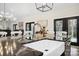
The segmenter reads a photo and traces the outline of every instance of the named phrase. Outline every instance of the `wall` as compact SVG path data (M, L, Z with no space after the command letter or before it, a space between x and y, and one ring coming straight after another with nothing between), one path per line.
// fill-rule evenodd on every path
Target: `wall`
M14 15L17 19L15 22L24 21L24 22L31 21L44 20L48 20L48 27L47 27L49 31L53 31L54 27L53 25L55 25L53 23L54 19L59 18L68 17L75 16L79 16L79 4L77 3L54 3L53 10L51 11L45 12L41 12L37 10L34 3L19 3L21 4L13 3L9 3L5 4L6 6L5 7L5 11L10 13ZM1 4L0 5L1 8L0 9L0 11L3 10L3 7L1 7L1 6L4 6Z

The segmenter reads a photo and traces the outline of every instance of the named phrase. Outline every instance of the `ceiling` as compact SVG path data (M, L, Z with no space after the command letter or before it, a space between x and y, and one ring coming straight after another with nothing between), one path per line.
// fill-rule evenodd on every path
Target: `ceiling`
M49 14L53 16L60 15L58 13L62 11L67 11L65 10L69 11L66 9L77 9L77 7L79 11L79 4L75 3L55 3L53 7L53 10L48 12L44 12L44 13L37 10L34 3L6 3L5 6L5 11L9 13L14 15L16 18L20 20L21 19L25 17L27 18L30 17L35 16L39 15L37 16L42 15L49 15ZM4 9L4 4L2 3L0 3L0 11L3 11Z

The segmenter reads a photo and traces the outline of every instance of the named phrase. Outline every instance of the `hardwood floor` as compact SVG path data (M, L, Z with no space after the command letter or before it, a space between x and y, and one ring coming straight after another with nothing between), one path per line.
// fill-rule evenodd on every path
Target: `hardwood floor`
M79 46L71 46L71 56L79 56Z

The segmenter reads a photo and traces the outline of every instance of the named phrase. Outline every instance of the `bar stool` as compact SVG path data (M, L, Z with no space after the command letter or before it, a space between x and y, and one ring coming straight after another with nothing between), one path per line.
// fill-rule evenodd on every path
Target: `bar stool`
M20 31L11 31L11 39L22 39L22 32ZM17 34L17 35L16 36L16 34Z
M25 31L23 38L25 39L29 39L30 36L31 40L33 36L33 32L31 31Z
M0 34L1 35L0 40L5 40L7 37L6 38L7 32L1 31Z
M1 37L6 37L7 33L5 32L0 32Z

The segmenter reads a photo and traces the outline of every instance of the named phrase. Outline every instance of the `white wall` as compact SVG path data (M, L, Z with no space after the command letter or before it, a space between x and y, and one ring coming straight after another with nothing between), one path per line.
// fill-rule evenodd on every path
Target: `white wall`
M77 3L55 3L53 7L53 10L51 11L45 12L41 12L37 10L34 3L18 3L20 4L14 3L7 3L5 8L6 12L12 13L17 19L16 23L17 22L22 21L26 22L24 21L30 21L43 20L48 20L48 29L49 31L53 31L54 25L53 27L53 23L54 19L59 18L68 17L75 16L79 16L79 4ZM0 4L0 8L1 6L0 11L3 10L2 6L1 8L2 4Z

